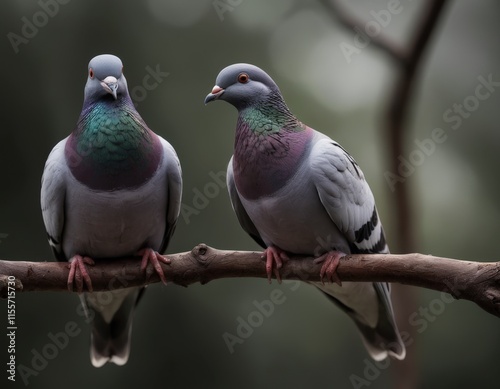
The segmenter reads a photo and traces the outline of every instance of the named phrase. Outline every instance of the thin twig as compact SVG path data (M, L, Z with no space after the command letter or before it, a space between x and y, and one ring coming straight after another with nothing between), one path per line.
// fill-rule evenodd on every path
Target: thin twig
M367 22L351 14L335 1L329 0L318 0L329 12L327 14L332 17L335 21L340 22L343 26L352 31L359 29L363 34L366 23ZM404 49L401 47L388 36L382 33L378 34L379 35L370 36L370 44L384 52L398 63L406 62L408 57Z

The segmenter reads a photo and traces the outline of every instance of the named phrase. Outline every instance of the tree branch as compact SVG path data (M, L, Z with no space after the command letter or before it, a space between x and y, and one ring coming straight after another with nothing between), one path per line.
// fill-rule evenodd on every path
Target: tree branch
M365 21L348 12L345 8L336 1L328 0L318 0L328 11L328 15L348 29L353 30L358 29L363 32L367 21ZM384 52L390 57L398 63L406 63L408 56L402 47L395 42L393 42L389 36L381 33L370 37L370 44Z
M401 283L446 292L458 299L464 299L472 301L491 314L500 317L500 262L491 262L485 263L444 258L414 253L401 255L377 254L349 255L342 259L338 269L338 275L342 281L365 281ZM186 286L198 282L204 284L214 279L237 277L249 277L266 278L265 264L259 252L218 250L201 243L188 252L167 255L173 262L169 265L162 265L168 282ZM17 291L67 291L68 264L56 262L2 261L0 266L0 296L7 297L8 276L15 277L17 281L16 287ZM155 271L147 275L140 270L140 261L137 257L111 260L103 260L88 269L95 291L104 291L135 286L141 286L161 281ZM321 264L315 264L311 258L301 257L294 257L283 265L281 272L282 278L318 283Z
M410 100L419 68L422 63L423 55L448 0L429 0L425 5L421 17L416 24L414 35L405 49L391 40L390 36L383 32L370 37L370 44L386 53L394 62L399 67L400 73L390 97L389 105L386 114L386 124L391 158L390 163L390 171L397 172L400 164L398 157L404 154L404 138ZM407 221L412 220L408 186L400 185L395 188L397 224L400 235L400 250L407 252L415 250L414 235L411 224ZM336 1L328 0L318 0L327 9L328 15L350 30L358 29L362 31L367 22L355 16Z
M422 63L423 55L441 14L446 4L447 0L431 0L426 5L418 24L412 41L409 45L410 49L399 63L401 73L394 87L386 114L387 129L390 152L390 171L398 172L400 162L398 157L404 155L404 137L412 93L417 79L418 71ZM410 204L410 193L408 185L399 185L395 187L397 225L400 232L399 242L401 251L407 252L415 250L415 235L413 231L413 224L409 222L412 218L412 208Z
M400 162L398 157L404 154L404 142L410 107L410 102L418 76L418 71L422 64L426 49L447 2L446 0L429 0L424 4L422 14L416 21L413 34L409 42L403 45L397 44L383 30L377 35L370 37L371 46L380 50L386 54L398 68L399 72L390 95L383 128L387 131L388 146L390 153L390 170L394 173L398 172ZM408 185L399 185L394 188L396 224L399 237L395 237L393 241L398 243L399 251L406 252L412 252L416 250L415 235L412 221L414 220ZM416 305L414 292L407 288L395 288L396 292L393 298L397 312L399 312L398 323L401 329L415 335L415 328L408 325L402 318L407 318ZM328 0L320 0L331 16L348 29L361 33L367 22L355 17L336 1ZM418 380L419 374L416 367L415 353L408 353L406 360L395 370L396 376L395 387L418 387Z
M390 97L385 119L388 143L390 154L389 165L392 172L399 172L399 156L402 156L405 150L404 143L408 130L407 126L411 100L418 76L418 71L422 65L425 51L447 2L446 0L429 0L424 6L423 13L416 23L413 37L408 44L408 48L403 57L396 62L400 69L399 78L397 78ZM413 207L411 202L409 185L397 185L395 189L396 226L399 233L396 238L401 252L412 252L416 250L413 211ZM412 335L416 335L416 329L403 320L409 316L416 305L416 294L409 289L397 288L397 296L394 300L395 309L399 312L398 324L402 330L408 331ZM408 354L407 358L400 368L395 371L396 377L396 387L402 386L415 388L419 386L419 370L415 352Z

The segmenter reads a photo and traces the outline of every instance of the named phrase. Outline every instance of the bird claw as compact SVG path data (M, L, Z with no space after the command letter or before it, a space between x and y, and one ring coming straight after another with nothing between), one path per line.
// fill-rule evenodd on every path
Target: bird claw
M282 250L274 246L270 246L264 251L261 257L262 259L266 259L266 271L268 278L269 283L271 284L271 281L273 272L279 284L282 282L281 277L279 270L283 265L283 261L287 261L289 258L287 254Z
M86 265L92 266L96 263L91 259L92 258L79 255L75 255L75 256L71 258L68 268L70 269L67 283L68 289L71 293L73 290L73 286L76 282L76 290L80 295L83 291L83 283L85 283L89 292L93 291L92 283L90 277L86 268Z
M171 260L167 257L162 255L150 248L146 248L139 251L138 255L142 256L141 267L141 271L146 271L149 262L152 264L154 269L159 276L163 284L167 285L166 277L162 268L160 262L167 264L171 264Z
M339 251L331 251L315 259L313 263L323 263L322 267L320 271L320 278L323 285L324 285L324 280L325 274L327 279L330 283L335 282L337 285L342 286L341 280L338 276L337 272L337 268L340 262L340 259L347 255Z

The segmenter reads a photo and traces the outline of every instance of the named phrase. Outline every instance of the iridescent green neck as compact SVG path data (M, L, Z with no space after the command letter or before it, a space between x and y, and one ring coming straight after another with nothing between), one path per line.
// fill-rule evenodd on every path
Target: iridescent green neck
M95 103L83 110L75 130L68 140L66 147L66 156L77 162L69 165L75 177L80 181L91 188L109 190L121 188L138 186L150 178L156 169L161 158L161 146L158 138L146 125L133 106L129 106L105 101Z
M254 105L241 110L239 114L240 120L254 132L259 135L268 135L284 131L294 132L301 131L306 127L290 112L280 95L271 94L266 100L259 104Z
M115 169L119 169L125 165L130 165L131 159L138 161L144 157L143 153L147 151L141 146L141 142L151 143L151 139L147 135L147 128L138 114L118 105L112 105L107 102L97 102L87 111L82 112L76 131L77 145L77 152L85 155L88 150L92 152L88 154L96 163L102 164L104 168Z
M236 186L240 195L247 199L256 199L262 197L269 196L282 189L293 176L305 158L310 146L314 131L300 122L287 108L280 95L274 100L267 99L260 103L240 110L236 130L233 168Z

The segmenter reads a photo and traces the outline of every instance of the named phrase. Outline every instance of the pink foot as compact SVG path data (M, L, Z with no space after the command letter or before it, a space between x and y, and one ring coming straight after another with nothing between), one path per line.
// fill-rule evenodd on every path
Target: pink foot
M167 283L164 272L160 264L161 261L166 264L170 264L171 260L167 257L162 255L150 248L146 248L139 251L138 254L142 256L141 271L146 271L149 261L152 264L156 272L159 276L163 284L167 285Z
M282 266L283 262L289 259L287 255L284 251L279 248L274 246L270 246L263 252L262 259L266 258L266 270L268 278L269 283L271 283L272 273L273 275L273 269L278 283L281 283L281 278L279 270ZM275 269L272 268L275 263Z
M75 256L71 258L68 267L70 269L68 277L67 285L70 292L72 292L74 283L76 283L76 289L77 293L83 293L83 283L85 283L89 292L93 291L92 283L89 275L85 266L88 265L92 266L96 263L89 257L83 257L79 255L75 255Z
M338 266L341 258L347 255L339 251L330 251L319 257L314 260L314 263L323 263L320 273L321 282L324 284L324 277L326 273L327 281L331 282L335 281L339 286L343 286L342 285L341 281L336 272Z

